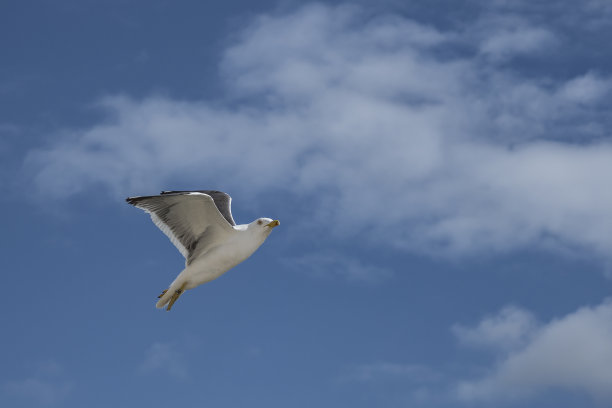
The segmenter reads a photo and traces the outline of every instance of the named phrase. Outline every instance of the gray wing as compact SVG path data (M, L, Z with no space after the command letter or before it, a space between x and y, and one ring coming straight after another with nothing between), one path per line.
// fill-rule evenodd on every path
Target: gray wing
M223 216L232 226L236 225L231 213L231 197L226 193L220 191L212 190L190 190L188 191L162 191L161 195L179 194L183 194L193 192L201 193L206 194L212 197L216 206L219 211Z
M225 240L228 234L235 231L219 211L212 197L206 194L197 192L188 192L186 193L176 193L153 196L130 197L125 200L129 203L149 213L154 223L172 242L186 259L188 264L200 254L207 251Z

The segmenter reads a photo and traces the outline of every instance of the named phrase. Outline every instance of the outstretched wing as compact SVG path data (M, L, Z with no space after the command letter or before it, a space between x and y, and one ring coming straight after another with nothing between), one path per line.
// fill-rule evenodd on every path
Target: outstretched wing
M177 194L181 194L189 193L193 192L206 194L212 197L216 206L219 211L223 216L232 226L236 225L231 213L231 197L226 193L220 191L212 190L194 190L192 191L162 191L161 195Z
M128 197L125 201L149 213L154 223L172 242L186 259L188 265L194 258L194 252L200 254L207 251L225 240L228 234L235 232L232 227L219 211L212 197L208 194L197 192L174 192L155 196Z

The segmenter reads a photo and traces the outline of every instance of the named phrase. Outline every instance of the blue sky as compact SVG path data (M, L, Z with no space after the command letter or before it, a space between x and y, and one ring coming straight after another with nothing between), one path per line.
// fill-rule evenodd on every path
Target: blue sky
M3 231L1 238L3 294L0 400L3 406L22 407L203 407L576 407L612 405L612 183L612 145L610 138L612 95L612 4L604 0L571 1L474 0L323 2L227 1L214 5L193 1L109 1L3 2L0 6L0 172ZM234 219L243 224L263 216L282 221L253 257L216 280L185 294L170 313L154 309L156 295L172 281L184 263L179 253L144 214L123 202L126 196L154 194L163 189L220 189L232 195Z

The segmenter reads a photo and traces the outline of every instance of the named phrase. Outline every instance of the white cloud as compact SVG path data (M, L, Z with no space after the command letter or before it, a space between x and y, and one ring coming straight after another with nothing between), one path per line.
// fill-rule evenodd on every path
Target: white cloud
M71 130L45 148L31 152L25 164L44 197L64 198L100 186L118 196L150 193L181 181L181 185L211 186L251 196L277 187L291 193L305 204L294 211L299 218L333 223L329 238L344 238L359 235L364 245L391 245L408 250L435 254L458 255L507 250L534 245L588 248L607 259L612 249L612 190L606 188L612 169L612 148L605 124L610 95L596 92L594 83L607 83L610 78L587 75L555 82L545 78L524 78L475 55L449 52L460 33L443 31L396 16L369 18L353 7L306 6L289 14L258 17L227 49L221 67L231 102L183 102L157 96L138 101L127 97L109 97L100 103L109 113L109 119L82 130ZM475 35L475 50L485 46L485 40ZM489 37L507 35L507 25Z
M590 72L582 76L573 79L567 82L559 91L559 96L573 102L588 104L589 103L595 103L604 98L610 95L610 91L612 90L612 80L609 78L603 78L593 73Z
M462 325L455 325L451 328L453 332L463 344L475 347L484 347L500 348L506 350L515 348L525 344L536 331L538 324L534 316L527 310L514 306L507 306L494 316L489 316L480 321L475 327L469 327Z
M540 51L552 46L556 43L556 38L548 29L529 27L516 27L509 30L495 33L494 35L485 39L481 45L480 49L482 53L488 57L498 61L507 59L517 55L528 54Z
M597 307L583 307L575 312L542 326L525 346L511 353L485 378L461 383L456 390L458 398L467 402L505 400L512 398L525 398L550 389L561 389L585 393L600 402L612 402L612 320L612 300L607 300Z
M142 373L164 375L169 375L178 379L185 379L187 376L187 365L181 352L177 350L177 347L172 344L156 342L146 351L144 360L140 367L140 372Z

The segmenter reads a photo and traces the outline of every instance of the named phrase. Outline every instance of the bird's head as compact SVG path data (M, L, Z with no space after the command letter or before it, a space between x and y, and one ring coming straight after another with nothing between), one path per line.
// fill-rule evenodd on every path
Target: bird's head
M273 228L279 225L281 223L277 220L273 220L269 218L259 218L249 224L249 230L254 229L252 230L259 231L263 232L269 234Z

